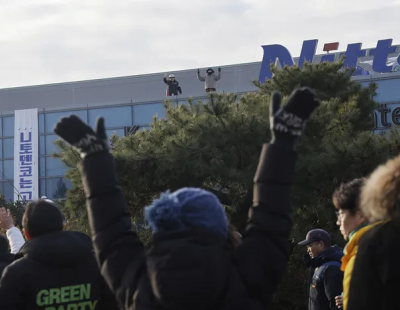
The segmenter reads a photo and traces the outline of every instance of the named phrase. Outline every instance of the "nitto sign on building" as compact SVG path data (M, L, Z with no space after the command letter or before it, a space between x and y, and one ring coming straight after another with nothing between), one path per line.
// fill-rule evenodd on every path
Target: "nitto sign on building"
M381 104L380 108L377 109L374 114L375 120L375 125L377 129L389 129L393 127L394 126L400 126L400 103L396 103L398 104L392 104L388 105L384 104Z
M365 75L379 73L387 73L392 71L399 66L400 60L400 56L397 54L400 50L400 46L392 46L392 39L386 39L377 41L377 48L366 49L362 49L362 43L357 43L349 44L345 52L341 52L322 55L319 59L320 62L326 61L331 62L336 61L340 56L345 55L344 66L350 68L356 68L354 75ZM315 59L318 40L306 40L303 44L300 56L296 62L292 57L288 49L281 45L268 45L262 46L264 53L260 71L259 80L262 84L267 79L273 77L269 66L272 64L276 65L279 63L282 67L286 65L291 66L297 63L301 68L305 62L314 63ZM336 43L325 44L325 47L333 45L332 49L324 49L324 51L329 51L336 50L340 44ZM393 57L388 61L389 56ZM368 66L368 69L363 68Z

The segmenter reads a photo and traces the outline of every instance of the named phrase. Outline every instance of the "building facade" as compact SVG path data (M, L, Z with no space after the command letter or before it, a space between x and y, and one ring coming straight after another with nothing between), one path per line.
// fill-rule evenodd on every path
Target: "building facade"
M105 117L108 135L115 133L120 136L124 136L126 129L135 125L147 129L154 115L164 117L165 113L163 103L166 98L166 86L163 81L164 73L144 75L66 83L13 88L0 90L0 191L5 195L6 199L13 199L15 191L14 180L20 177L15 175L16 166L22 164L15 157L15 136L19 134L15 122L15 110L37 109L38 127L38 168L37 183L39 196L46 196L50 199L63 199L67 189L71 187L70 182L64 177L68 168L56 158L50 156L57 150L54 142L57 138L53 131L55 125L61 117L74 113L93 127L98 116ZM383 106L375 112L376 129L380 131L400 125L400 72L388 73L353 77L358 81L365 85L372 81L376 82L379 87L376 99ZM260 73L261 62L223 66L221 80L217 82L217 92L223 92L244 93L257 90L251 80L257 80ZM184 103L190 98L201 99L207 97L204 88L204 84L197 79L195 70L173 72L181 85L183 93L174 100ZM204 67L201 72L205 74Z

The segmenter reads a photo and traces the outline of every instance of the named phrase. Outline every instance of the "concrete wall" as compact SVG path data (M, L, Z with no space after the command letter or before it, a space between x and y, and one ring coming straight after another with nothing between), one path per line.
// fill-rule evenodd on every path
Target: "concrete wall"
M165 98L166 86L163 82L164 73L86 81L13 88L7 89L0 89L0 112L5 115L15 110L33 108L48 110L70 109L80 107L90 107L106 105L142 102L162 102ZM222 67L222 78L217 84L217 90L227 92L244 92L257 90L255 86L251 83L253 79L258 79L260 62L246 64L227 66ZM196 74L198 70L185 70L174 73L183 90L182 98L204 96L204 83L197 80ZM201 74L206 74L204 67Z

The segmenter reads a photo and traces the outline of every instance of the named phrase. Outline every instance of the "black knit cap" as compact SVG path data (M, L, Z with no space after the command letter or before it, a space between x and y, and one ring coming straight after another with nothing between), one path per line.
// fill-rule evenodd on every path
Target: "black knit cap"
M60 210L55 204L50 202L42 199L37 201L31 202L27 205L23 218L23 227L29 234L33 238L42 235L57 231L63 230L63 216Z

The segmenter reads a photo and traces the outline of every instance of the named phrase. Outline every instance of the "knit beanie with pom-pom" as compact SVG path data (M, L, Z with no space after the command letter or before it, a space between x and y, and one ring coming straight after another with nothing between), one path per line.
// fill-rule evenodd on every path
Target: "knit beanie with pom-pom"
M160 198L154 200L152 204L146 207L144 211L146 221L153 233L162 232L180 231L195 227L200 227L215 233L224 238L228 237L228 220L224 209L218 198L212 193L202 189L194 188L183 188L171 193L168 191L162 194Z

